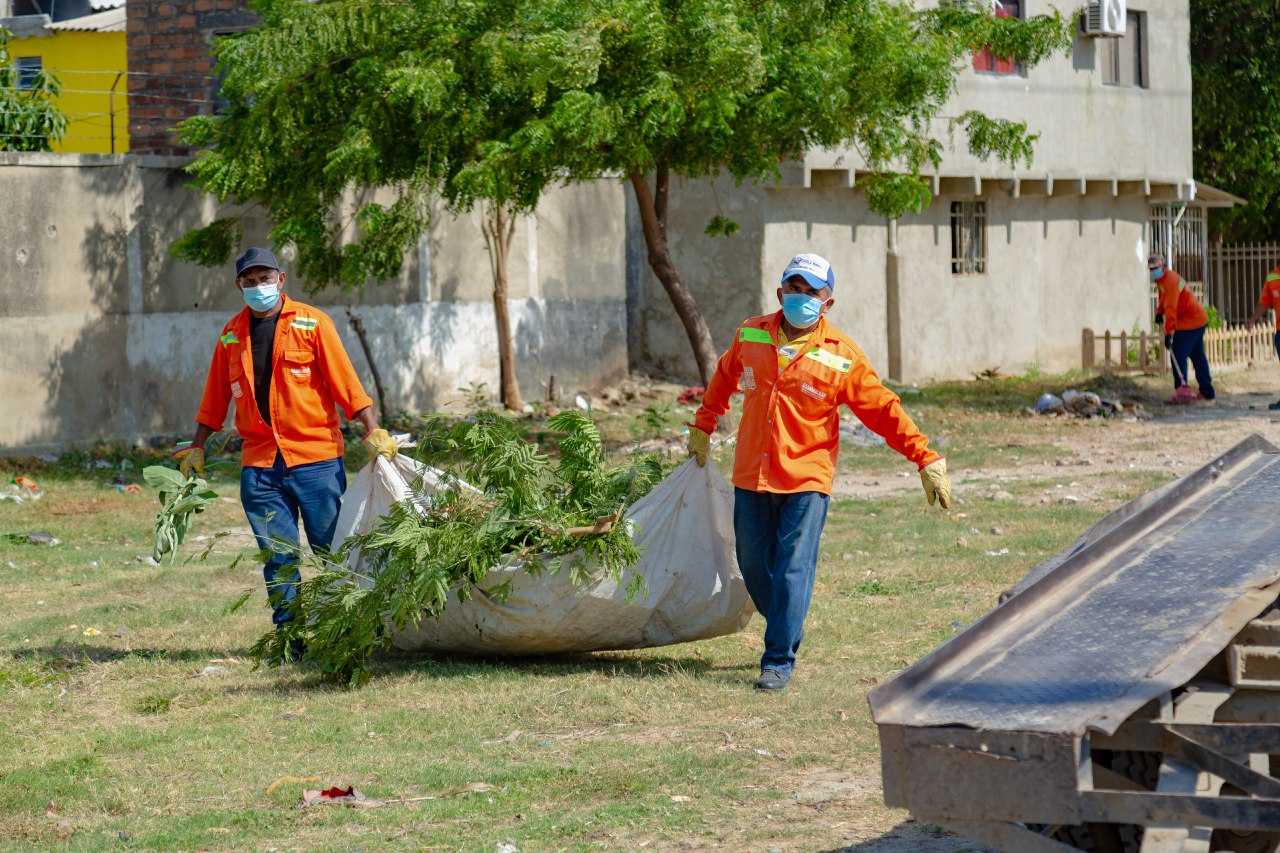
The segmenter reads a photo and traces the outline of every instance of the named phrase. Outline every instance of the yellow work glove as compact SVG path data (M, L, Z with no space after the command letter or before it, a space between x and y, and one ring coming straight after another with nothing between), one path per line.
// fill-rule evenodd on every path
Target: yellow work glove
M940 458L920 469L921 480L930 506L934 506L935 500L945 509L950 507L951 485L948 475L944 458Z
M178 461L180 472L184 478L188 478L193 469L199 478L204 478L205 454L205 448L201 446L187 445L176 450L171 454L174 459Z
M688 452L690 457L695 457L700 468L705 466L709 449L710 435L695 426L689 425Z
M364 437L363 443L369 453L371 458L380 455L389 462L398 454L398 445L385 429L379 428L371 431Z

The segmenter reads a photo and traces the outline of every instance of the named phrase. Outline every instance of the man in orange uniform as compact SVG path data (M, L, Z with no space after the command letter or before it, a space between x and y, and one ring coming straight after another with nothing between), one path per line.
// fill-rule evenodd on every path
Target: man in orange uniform
M363 390L330 318L319 310L288 298L281 291L286 277L271 251L251 247L236 262L236 285L248 305L225 325L213 353L192 442L174 452L184 476L194 470L203 477L206 440L222 428L230 402L235 401L235 426L242 439L241 500L260 549L268 555L263 572L276 626L295 618L287 606L295 597L299 575L299 514L312 550L323 552L332 544L341 497L346 487L341 434L335 403L366 428L364 442L370 453L392 459L398 445L374 420L369 396ZM304 653L300 640L291 641L290 658L297 659Z
M734 343L721 358L690 428L689 451L704 466L716 419L728 410L730 396L738 390L745 392L734 465L736 546L739 565L756 609L765 617L764 652L756 689L774 692L788 687L813 590L820 537L825 521L839 444L839 407L844 404L894 449L918 465L929 505L950 506L950 487L944 458L930 449L894 393L883 386L861 350L823 317L834 303L835 276L828 262L816 254L800 254L786 266L777 295L783 310L747 320L738 331Z
M1251 330L1253 326L1268 309L1276 309L1277 329L1273 339L1273 343L1279 357L1280 355L1280 265L1269 273L1265 279L1260 297L1253 313L1245 322L1246 329ZM1280 400L1268 405L1269 410L1280 410Z
M1168 267L1164 254L1154 253L1148 257L1148 268L1159 295L1159 312L1156 317L1157 324L1163 322L1165 348L1170 352L1177 369L1174 376L1175 392L1180 385L1188 384L1187 362L1189 357L1194 368L1201 398L1205 401L1215 400L1215 394L1203 342L1208 320L1207 313L1179 275ZM1173 403L1185 402L1175 394L1168 402Z

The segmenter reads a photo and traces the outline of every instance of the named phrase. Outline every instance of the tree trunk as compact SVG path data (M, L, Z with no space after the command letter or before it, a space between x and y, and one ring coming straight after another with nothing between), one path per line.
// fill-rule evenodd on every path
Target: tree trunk
M667 203L669 184L666 164L660 163L655 178L655 191L651 193L644 174L632 173L628 177L634 191L640 214L648 255L649 265L664 287L686 331L703 385L708 384L715 371L718 357L708 326L699 307L683 283L678 269L672 261L667 241Z
M500 204L492 204L484 216L484 231L489 248L494 286L493 295L499 350L500 372L500 396L505 408L511 411L522 411L524 407L515 373L514 350L510 329L509 308L507 298L507 280L509 252L515 226L516 217Z
M362 322L353 312L351 308L347 305L346 310L350 326L360 343L373 378L380 413L379 424L385 426L390 420L385 399L385 393L381 378L372 353Z

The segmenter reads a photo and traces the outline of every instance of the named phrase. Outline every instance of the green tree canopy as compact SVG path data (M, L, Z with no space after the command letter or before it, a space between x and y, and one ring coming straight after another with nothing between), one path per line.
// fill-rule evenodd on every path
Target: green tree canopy
M816 146L853 147L877 177L865 183L871 207L891 218L929 203L921 170L940 161L944 141L958 126L977 155L1029 161L1034 137L1018 122L972 113L939 119L972 48L990 44L994 54L1032 64L1070 44L1069 26L1056 14L1023 20L995 17L984 4L948 3L932 10L889 0L425 0L381 4L349 0L258 0L262 26L218 45L231 114L188 121L187 139L205 150L192 169L201 185L224 200L259 201L272 217L274 242L297 244L299 271L315 285L357 286L367 278L392 275L426 222L429 197L436 192L455 210L488 199L527 211L553 183L610 176L630 182L639 203L651 264L684 322L705 380L716 359L707 328L666 247L666 214L670 175L701 177L725 172L738 180L770 180L782 162ZM212 263L224 262L234 239L234 221L226 220L185 237L176 248L185 257ZM354 191L377 188L391 198L344 205Z
M52 142L61 138L66 129L67 119L53 102L61 87L56 78L43 70L28 75L20 75L9 52L10 32L0 28L0 150L25 151L50 151Z
M1214 227L1229 240L1275 240L1280 230L1280 82L1280 5L1273 0L1194 0L1191 4L1191 45L1193 88L1193 127L1195 170L1199 179L1247 199L1247 206L1215 212Z

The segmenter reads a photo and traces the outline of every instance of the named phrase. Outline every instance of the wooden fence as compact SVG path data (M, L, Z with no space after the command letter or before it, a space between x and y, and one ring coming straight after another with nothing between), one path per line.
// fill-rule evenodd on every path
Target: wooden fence
M1082 368L1087 371L1100 370L1104 372L1139 372L1147 374L1157 374L1169 369L1162 337L1154 333L1142 332L1137 335L1122 331L1118 333L1108 331L1098 334L1088 327L1082 331Z
M1252 331L1246 331L1242 324L1206 330L1204 342L1207 357L1211 368L1243 367L1252 364L1258 365L1267 363L1276 356L1274 344L1275 326L1264 321L1254 325Z
M1163 374L1170 370L1169 358L1161 335L1154 333L1104 332L1099 334L1086 327L1082 333L1082 367L1088 371L1099 370L1103 372L1138 372L1146 374ZM1275 325L1264 321L1247 331L1242 324L1206 330L1204 342L1207 359L1212 369L1225 369L1266 363L1277 355L1274 345Z

